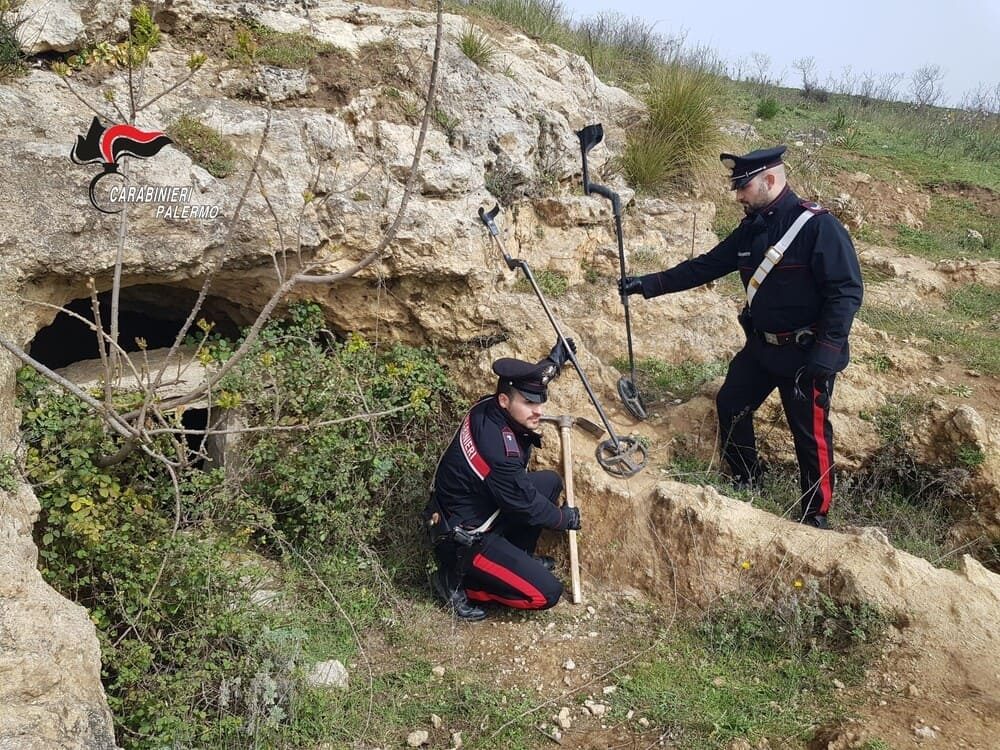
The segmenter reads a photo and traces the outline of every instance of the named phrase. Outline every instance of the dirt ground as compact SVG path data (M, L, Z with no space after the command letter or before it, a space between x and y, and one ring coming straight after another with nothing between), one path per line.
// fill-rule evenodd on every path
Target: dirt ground
M609 672L644 656L650 644L635 635L665 628L678 612L662 602L684 602L684 595L659 596L657 606L643 610L646 622L631 622L644 595L633 589L613 590L608 584L642 587L642 569L618 570L609 562L594 566L600 580L587 581L585 605L573 605L565 599L550 613L524 614L498 609L483 624L453 624L443 612L437 658L443 669L474 668L479 674L492 674L498 686L517 689L538 698L529 720L538 728L539 747L590 748L648 748L673 746L669 731L636 714L623 721L609 721L600 707L592 711L580 706L582 699L606 707L615 705ZM860 707L858 719L842 726L818 727L808 750L858 750L877 738L895 750L929 747L993 750L1000 746L1000 654L981 660L964 654L965 629L957 613L944 630L912 633L904 626L888 643L855 696ZM920 352L916 342L887 341L876 332L861 347L885 354L897 367L885 377L884 392L893 392L892 376L932 388L945 407L971 403L966 393L976 394L971 404L988 425L1000 425L1000 380L983 375L945 357L931 357ZM1000 286L1000 263L937 263L910 256L899 259L891 248L865 247L866 259L887 268L887 278L869 284L867 299L904 306L915 293L926 306L940 305L947 290L972 281ZM858 174L844 180L852 187L852 201L846 206L858 220L889 226L918 220L929 204L913 185L891 185ZM916 593L929 610L942 606L932 585L926 584ZM655 475L640 483L630 483L628 494L638 502L656 481ZM997 212L998 196L978 193L972 197L988 212ZM450 747L446 726L432 733L432 746ZM905 204L910 214L874 209ZM966 195L961 186L939 186L937 190ZM726 750L753 750L749 743L733 742ZM489 737L476 739L475 746L490 747ZM996 634L1000 623L979 623ZM690 429L698 432L704 425L692 422ZM676 432L677 421L662 425ZM787 746L758 743L757 748Z

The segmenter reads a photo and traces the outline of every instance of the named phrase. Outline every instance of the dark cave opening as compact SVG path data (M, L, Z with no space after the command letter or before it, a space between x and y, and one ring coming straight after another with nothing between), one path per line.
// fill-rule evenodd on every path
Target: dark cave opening
M144 341L146 349L153 350L171 346L197 299L197 291L185 288L151 284L121 288L119 303L119 344L127 353L141 350L139 340ZM51 324L39 330L29 348L30 355L49 368L58 369L78 361L100 358L96 334L83 322L62 310ZM240 326L248 324L254 317L245 308L222 297L208 296L197 317L214 324L213 332L234 340L239 336ZM91 298L73 299L63 307L92 323L94 319ZM111 292L107 291L98 294L99 312L105 332L110 332ZM185 333L201 334L196 328Z

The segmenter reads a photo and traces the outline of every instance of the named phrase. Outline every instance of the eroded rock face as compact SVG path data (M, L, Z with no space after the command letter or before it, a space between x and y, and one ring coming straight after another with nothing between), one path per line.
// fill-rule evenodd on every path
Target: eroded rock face
M624 92L601 84L581 58L515 35L495 38L499 57L485 71L465 57L455 43L468 21L446 17L437 116L431 124L408 210L381 260L354 278L336 284L300 285L289 297L317 299L334 329L418 344L435 344L455 354L449 369L472 397L493 388L489 364L501 355L535 359L547 352L555 336L533 294L507 268L476 217L478 207L510 202L498 220L508 252L567 282L565 294L548 296L554 312L579 346L580 361L617 430L641 434L650 444L649 478L679 447L707 456L715 451L714 381L687 403L658 405L648 422L636 424L618 403L614 359L626 355L621 306L615 288L619 263L609 204L581 194L579 148L573 131L590 122L603 121L607 141L590 153L591 180L608 182L623 196L628 267L643 272L667 267L714 245L712 204L690 198L638 200L606 167L624 143L624 124L642 105ZM307 15L293 2L269 2L257 20L281 32L307 31L338 50L325 74L266 70L252 78L224 56L225 35L211 38L211 59L189 84L155 101L135 122L144 129L168 129L185 114L221 133L237 150L237 169L229 177L215 177L174 146L147 160L127 159L130 183L189 189L188 204L220 207L218 221L164 219L152 204L129 207L123 271L126 285L151 283L195 289L214 271L212 292L248 310L260 310L289 272L334 273L350 267L377 245L398 207L419 134L419 108L434 40L433 16L423 12L328 1L312 4ZM42 69L0 88L0 162L7 168L0 186L0 322L6 335L23 345L56 315L50 307L85 295L88 276L108 290L118 248L119 219L93 210L86 189L100 165L74 166L67 157L76 135L85 133L93 114L56 76ZM1 509L0 669L5 700L0 703L0 748L114 747L110 721L101 693L97 644L85 612L59 598L39 578L30 530L39 506L25 487ZM581 440L575 449L588 536L603 543L586 548L592 575L626 582L653 593L669 574L687 595L697 598L695 570L711 568L711 591L723 588L733 550L697 539L721 534L747 550L783 536L787 523L753 512L754 537L745 540L723 499L669 504L665 496L707 492L673 485L656 496L638 490L647 479L610 480L594 465L592 444ZM744 342L735 318L741 302L717 285L632 305L636 352L670 362L725 362ZM834 418L840 460L858 466L878 444L872 426L859 416L883 405L893 385L862 363L865 354L885 351L877 333L857 326L854 364L838 381ZM186 56L199 44L192 29L224 28L242 4L179 0L160 13L166 35L145 78L144 102L187 75ZM123 5L97 2L71 7L38 49L64 49L122 32ZM825 538L831 558L861 547L874 572L845 571L858 590L908 605L903 594L884 594L871 578L897 576L901 586L937 572L910 562L878 574L893 550L836 534ZM950 441L977 441L987 457L983 495L996 488L997 442L994 428L946 404L930 425L936 448ZM580 380L568 369L552 392L549 413L597 417ZM125 93L123 73L108 70L102 79L74 77L73 88L114 122L118 121L101 92ZM0 438L9 445L18 433L13 404L13 361L7 357L0 370ZM235 221L250 162L267 132L258 170L267 196L253 185ZM769 431L766 449L781 458L794 455L786 429ZM902 368L927 369L927 359L909 351L893 353ZM558 464L558 440L549 439L540 459ZM763 406L762 417L774 417L781 407L774 398ZM933 288L937 278L903 265ZM686 541L670 535L678 524L688 529ZM281 102L270 110L248 94ZM942 572L945 588L963 585Z
M995 736L995 708L1000 698L995 675L1000 636L996 624L1000 611L1000 578L966 555L956 572L933 567L929 562L893 548L877 528L847 528L838 533L815 530L782 520L740 501L722 496L713 489L674 482L660 482L645 473L627 482L611 479L578 457L577 488L601 501L583 506L586 534L580 541L581 564L592 583L627 580L668 606L710 608L723 596L759 601L770 599L795 607L795 600L816 586L843 602L872 602L895 620L889 636L890 667L877 667L871 683L883 686L881 707L870 711L863 724L871 736L880 736L903 747L909 730L898 716L912 716L911 699L920 694L909 680L919 680L920 690L939 697L922 703L918 713L954 738L967 728L980 738Z
M36 568L37 552L30 535L30 524L38 510L37 500L26 486L17 491L0 494L4 510L0 518L0 628L0 749L49 750L53 748L112 750L116 747L109 713L100 680L100 653L93 625L84 608L70 603L43 582Z

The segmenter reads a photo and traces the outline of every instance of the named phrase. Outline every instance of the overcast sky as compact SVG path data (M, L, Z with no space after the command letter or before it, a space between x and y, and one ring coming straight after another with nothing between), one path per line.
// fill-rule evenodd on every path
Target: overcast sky
M729 63L764 52L772 59L771 76L786 70L784 83L797 86L802 79L791 63L797 58L814 57L821 86L829 74L838 79L849 64L856 75L870 71L879 75L897 73L906 76L899 93L907 93L910 74L925 64L939 65L944 74L943 85L947 104L958 105L964 94L983 84L991 88L1000 83L1000 0L841 0L831 3L792 3L775 5L733 0L691 0L673 3L636 0L562 0L563 7L577 20L599 12L614 11L655 23L657 32L669 37L686 31L688 46L708 45Z

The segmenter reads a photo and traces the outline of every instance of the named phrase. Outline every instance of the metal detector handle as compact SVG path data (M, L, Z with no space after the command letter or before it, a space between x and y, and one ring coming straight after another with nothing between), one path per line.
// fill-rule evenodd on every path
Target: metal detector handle
M521 262L512 258L507 251L501 239L499 230L494 220L501 210L497 202L492 210L488 212L481 206L478 210L478 214L481 220L497 243L500 249L506 264L510 270L515 270Z
M511 270L520 268L529 282L558 338L579 376L581 381L611 438L613 445L618 448L620 440L598 400L583 370L546 301L542 292L527 262L523 260L512 258L506 251L497 226L494 220L500 211L498 203L491 211L485 211L481 206L478 210L478 214L481 220L490 232L493 240L499 247L506 263Z
M599 123L586 126L576 133L580 142L582 163L582 179L585 196L590 194L590 188L588 167L587 154L591 148L601 142L603 138L603 128L602 124Z
M628 296L623 290L620 294L620 299L624 312L628 354L630 369L630 379L634 384L636 376L636 371L633 341L631 327L630 308ZM627 274L625 259L623 239L623 230L619 196L613 192L612 205L613 205L620 266L620 278L624 279Z
M616 219L620 220L621 212L621 203L619 195L606 186L594 183L588 183L589 189L588 194L593 193L602 196L611 202L614 215Z
M585 195L596 194L610 201L612 206L620 265L620 277L625 278L626 272L624 252L621 201L619 194L603 185L590 182L587 155L591 148L603 140L603 127L600 123L585 127L577 133L581 148L583 188ZM628 295L621 293L620 300L624 310L630 371L630 380L634 384L636 372Z

